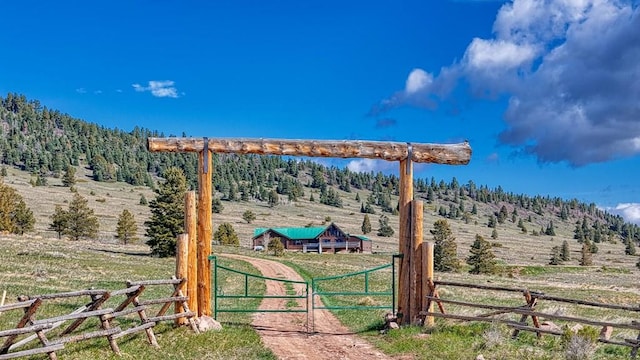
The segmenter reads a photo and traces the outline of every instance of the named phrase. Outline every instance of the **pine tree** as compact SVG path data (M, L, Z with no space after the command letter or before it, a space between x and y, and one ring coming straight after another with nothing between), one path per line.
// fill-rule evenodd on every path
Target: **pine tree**
M365 214L364 217L363 222L361 226L362 233L364 234L368 234L372 229L370 221L368 214Z
M33 215L30 209L28 209L21 195L13 188L3 183L0 177L0 231L3 231L16 234L21 234L27 231L31 231L35 222Z
M280 238L279 237L275 237L270 239L267 245L267 247L268 251L272 251L274 256L282 256L284 253L284 246Z
M558 265L562 263L561 252L561 248L557 246L553 246L551 251L549 265Z
M138 228L133 214L128 210L124 209L118 218L116 229L116 238L121 240L125 245L134 242L138 240L137 236L136 236Z
M62 182L63 186L68 187L70 187L76 184L75 173L76 175L76 170L73 166L69 165L65 168L65 172L62 178Z
M498 233L497 229L494 228L492 231L491 238L494 239L498 239Z
M379 228L377 234L379 236L386 237L390 237L394 234L394 230L393 229L388 223L389 219L386 215L381 215L380 219L379 220Z
M244 220L249 224L256 219L256 215L250 210L248 210L244 212L242 216L243 220Z
M626 243L625 250L625 254L628 255L636 255L636 248L633 240L628 238Z
M586 242L584 242L582 246L581 252L581 256L580 265L583 266L591 266L593 262L592 261L592 254L590 250L590 245Z
M279 201L279 197L275 189L269 192L268 199L268 206L272 208L278 205Z
M89 208L87 199L76 193L69 205L66 216L66 226L63 232L64 235L68 235L73 241L78 240L81 238L92 238L98 235L99 223L97 218L94 214L93 209Z
M54 212L50 217L52 221L49 226L49 230L55 231L58 236L60 240L63 233L67 226L67 213L60 205L56 205Z
M568 240L564 240L562 244L561 250L560 253L560 257L562 261L567 261L571 260L570 253L569 245L567 241Z
M212 202L212 212L218 214L222 212L224 208L224 207L221 200L217 197L213 197Z
M166 170L164 174L165 181L159 185L156 191L156 198L149 203L151 211L151 217L145 223L146 228L147 243L151 248L152 254L155 256L164 257L175 256L175 247L177 235L184 233L184 197L187 190L186 179L181 169L173 167Z
M35 223L35 218L32 211L29 209L24 201L20 200L15 205L14 218L13 216L15 226L14 233L22 235L26 232L33 231Z
M493 274L497 272L497 266L495 256L491 250L491 244L478 234L476 234L475 240L471 247L470 251L471 255L467 259L467 264L471 265L470 273L475 274Z
M458 271L460 268L460 262L457 256L457 245L449 224L447 220L441 219L434 223L434 229L430 231L433 236L434 242L434 269L437 271L449 272L454 271Z
M556 235L553 223L553 221L550 221L550 222L546 229L544 233L547 235L551 236L555 236Z
M216 231L213 236L214 241L215 241L222 245L228 245L239 246L239 238L235 231L234 227L229 223L225 222L220 225Z
M139 205L145 206L148 205L148 202L144 194L141 194L139 202Z

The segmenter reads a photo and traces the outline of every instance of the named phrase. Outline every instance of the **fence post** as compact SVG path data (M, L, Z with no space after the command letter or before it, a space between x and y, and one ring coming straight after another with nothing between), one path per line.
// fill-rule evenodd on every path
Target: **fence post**
M211 252L212 230L212 158L212 153L208 148L208 139L204 138L205 148L198 153L198 195L197 248L197 258L198 316L211 316L211 275L210 262L208 258Z
M178 279L183 279L187 276L188 268L188 246L189 236L186 234L180 234L177 239L176 248L176 268L175 277ZM184 308L181 302L175 302L175 312L176 314L184 312ZM175 321L176 325L187 325L187 318L177 318ZM185 282L183 282L177 286L184 294Z
M429 293L428 287L428 283L433 281L434 271L434 242L427 242L425 247L426 257L424 262L426 267L425 275L424 276L425 284L423 289L424 293L423 298L427 299L426 298L426 294ZM426 326L434 326L434 316L426 316L424 324ZM433 301L429 301L429 306L425 310L429 312L433 312L434 307Z
M414 315L411 312L412 295L411 290L411 278L410 274L413 261L413 251L411 233L411 201L413 198L413 185L412 162L408 158L400 161L400 171L399 222L399 253L403 255L400 262L399 271L398 300L398 316L400 324L405 325L409 325Z
M187 282L185 295L189 297L188 302L189 309L197 316L198 312L198 298L197 283L198 279L197 264L197 226L196 195L195 191L190 191L185 194L185 228L188 235L188 245L187 276Z
M411 272L411 282L412 288L411 295L413 299L411 306L412 324L420 321L419 317L420 311L425 310L426 304L426 253L423 242L423 211L424 207L422 201L414 200L411 203L411 234L413 249L413 260Z

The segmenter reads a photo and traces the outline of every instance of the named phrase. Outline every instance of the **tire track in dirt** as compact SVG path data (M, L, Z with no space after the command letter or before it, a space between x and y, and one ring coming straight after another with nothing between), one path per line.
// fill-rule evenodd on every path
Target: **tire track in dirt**
M355 360L378 359L393 359L375 348L371 345L351 332L339 322L337 318L327 310L315 310L315 332L307 335L307 315L303 313L254 313L252 324L261 337L265 346L272 350L280 360L323 360L328 359ZM279 278L291 280L303 280L299 274L289 267L278 262L238 255L221 254L219 255L248 262L258 269L266 277ZM266 280L266 295L286 295L284 283L270 280ZM259 308L263 310L270 309L282 309L286 308L287 299L268 299L263 299ZM303 294L305 290L302 284L293 284L297 294ZM299 307L304 308L304 299L299 299ZM322 304L317 298L316 305Z

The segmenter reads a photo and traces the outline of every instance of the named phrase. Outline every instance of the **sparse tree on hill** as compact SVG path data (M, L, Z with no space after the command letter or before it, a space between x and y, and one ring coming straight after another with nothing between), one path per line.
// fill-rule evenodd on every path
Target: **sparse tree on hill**
M0 178L0 231L3 231L16 234L22 234L25 232L33 230L35 219L32 212L27 206L22 197L15 189L3 183Z
M284 255L284 246L280 238L278 237L274 237L269 240L267 247L268 251L273 252L273 255L279 257Z
M361 229L363 234L369 234L367 233L371 232L372 228L368 214L365 214L364 217L363 222L361 226Z
M556 235L554 227L553 221L550 221L550 222L546 229L544 233L547 235L551 236L555 236Z
M116 238L121 240L125 245L134 242L138 240L136 236L138 228L133 214L125 208L119 216L116 229Z
M213 236L214 240L215 241L222 245L228 245L239 246L239 238L235 231L234 227L229 223L225 222L220 225L216 231Z
M561 251L559 247L558 246L554 246L551 251L549 265L558 265L562 263L561 255Z
M476 234L475 240L471 247L470 251L471 255L467 259L467 264L471 265L470 273L475 274L493 274L497 272L497 266L495 256L491 250L491 244L480 235Z
M640 258L636 264L636 266L639 270L640 269Z
M386 237L390 237L394 234L394 230L393 229L388 223L389 219L386 215L381 215L379 221L379 228L377 234L379 236Z
M437 271L449 272L454 271L458 271L460 268L460 262L457 256L457 245L450 227L448 221L444 219L439 219L434 224L434 229L430 231L433 236L434 242L434 269Z
M279 197L275 189L269 192L268 199L268 206L272 208L278 205L279 201Z
M625 249L625 254L628 255L636 255L636 248L633 240L631 239L627 239Z
M498 239L498 233L497 229L494 228L492 231L491 238L495 240L496 239Z
M145 206L148 205L148 201L145 196L144 194L141 194L139 202L139 205Z
M582 243L580 266L590 266L593 264L592 257L592 253L591 253L589 244L586 242Z
M82 238L93 238L97 235L99 228L99 223L97 218L94 214L93 209L89 208L87 199L76 193L69 205L66 216L66 226L63 232L64 235L68 235L72 240L76 241Z
M76 171L75 167L68 165L65 170L65 172L62 178L62 182L63 186L68 187L75 185L76 181L75 177Z
M496 222L497 222L495 217L494 215L490 215L488 221L487 226L490 228L496 228L497 224Z
M50 217L52 221L49 226L49 230L55 231L60 239L63 233L66 228L67 218L67 213L60 205L56 205L54 212Z
M151 211L151 216L149 220L145 222L146 230L146 236L149 238L146 243L151 247L152 254L156 256L163 257L175 256L177 235L184 233L184 197L187 190L186 178L180 169L173 167L166 170L164 174L165 181L158 186L156 190L156 198L149 203Z
M248 210L244 212L242 216L243 220L250 224L250 223L256 219L256 215L250 210Z
M564 240L562 244L561 250L560 253L560 257L562 261L567 261L571 260L570 253L570 249L567 240Z
M218 214L222 212L224 208L224 207L221 200L217 197L213 197L212 202L212 212Z

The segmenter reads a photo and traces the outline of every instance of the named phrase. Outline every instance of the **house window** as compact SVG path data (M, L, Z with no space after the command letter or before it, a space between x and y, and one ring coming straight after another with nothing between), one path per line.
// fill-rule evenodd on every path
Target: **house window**
M294 245L301 245L302 243L302 241L300 240L294 240Z

